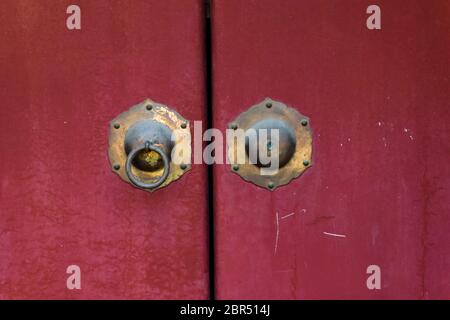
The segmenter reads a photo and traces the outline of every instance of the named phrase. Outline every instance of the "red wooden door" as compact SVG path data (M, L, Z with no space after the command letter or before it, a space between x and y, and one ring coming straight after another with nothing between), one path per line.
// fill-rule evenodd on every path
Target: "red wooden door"
M219 299L397 298L449 298L450 245L448 240L450 168L447 163L450 147L448 32L450 28L450 5L445 1L377 1L382 13L381 30L368 30L366 8L373 3L361 0L326 1L322 0L256 1L212 0L213 126L222 130L243 111L268 96L287 103L310 118L313 131L313 165L303 176L272 192L252 185L231 173L228 165L216 165L214 171L216 294ZM4 1L0 3L0 98L0 298L75 298L203 299L208 297L207 177L205 167L197 164L180 180L152 194L135 189L117 178L112 172L107 156L109 120L148 97L170 106L187 119L205 121L204 1L76 1L81 10L81 30L68 30L66 23L68 3L53 1ZM370 290L367 286L368 267L379 266L382 288ZM78 266L81 273L81 289L67 288L70 266Z
M313 166L301 177L273 192L254 186L231 173L229 166L216 166L214 172L214 197L216 241L216 279L217 297L221 299L247 298L258 299L375 298L450 298L450 277L449 206L450 171L449 52L450 6L448 1L376 1L381 9L381 31L366 28L367 8L372 1L354 0L331 1L323 0L256 1L218 0L212 2L213 101L214 127L222 130L242 112L267 97L287 103L310 118L313 131ZM372 265L380 267L381 289L368 290L367 284L367 268Z
M181 1L116 0L76 1L81 10L81 30L69 30L66 26L66 10L70 3L66 1L31 1L5 0L0 3L0 101L0 242L0 298L35 298L44 299L107 298L168 299L179 298L202 299L208 297L207 202L204 196L207 187L205 167L196 166L178 181L152 194L138 190L118 179L111 171L107 153L109 121L125 110L148 97L168 105L190 120L204 120L203 0ZM81 290L66 288L67 267L77 265L81 271Z

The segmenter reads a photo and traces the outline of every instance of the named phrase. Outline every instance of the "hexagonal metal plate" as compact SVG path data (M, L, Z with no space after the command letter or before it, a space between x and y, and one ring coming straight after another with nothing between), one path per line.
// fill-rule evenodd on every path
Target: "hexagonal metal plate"
M164 124L172 130L175 145L177 145L177 150L182 150L184 158L191 159L191 136L189 122L179 114L165 105L146 99L146 100L134 106L126 112L124 112L110 122L109 147L109 158L112 170L123 180L133 185L126 174L125 165L127 157L124 144L127 130L136 123L143 120L154 120ZM162 185L153 189L144 189L151 192L163 187L178 179L187 171L191 169L190 161L185 165L176 164L171 161L170 166L170 173ZM151 172L140 171L134 173L139 177L146 179L152 179L162 174L162 169L157 171Z
M260 169L257 165L250 163L249 158L245 149L237 147L236 141L228 141L227 152L228 158L231 164L231 170L245 180L269 190L274 190L278 187L287 184L299 176L312 165L312 131L309 119L301 114L296 110L287 106L284 103L267 98L263 101L253 106L238 116L233 122L229 124L229 128L234 129L240 128L246 131L260 121L267 119L274 119L284 121L295 133L296 141L295 152L286 165L278 169L278 173L270 176L261 175ZM245 164L236 164L235 161L238 156L245 157Z

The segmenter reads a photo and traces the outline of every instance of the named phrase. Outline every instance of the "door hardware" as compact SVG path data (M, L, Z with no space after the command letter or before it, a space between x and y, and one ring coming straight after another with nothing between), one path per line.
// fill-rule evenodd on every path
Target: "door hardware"
M189 122L175 111L162 104L147 99L143 102L134 106L111 121L109 139L109 159L113 170L123 180L139 188L150 192L165 186L181 177L186 171L190 170L191 146L191 138ZM178 160L174 162L175 149L182 154L176 154ZM185 159L185 161L180 163L180 159Z
M234 130L241 129L245 131L245 148L238 147L236 140L228 141L227 152L232 172L240 176L245 180L270 190L274 190L278 187L287 184L292 180L300 175L312 165L312 132L309 119L290 107L281 102L267 98L239 115L228 127ZM273 174L262 174L261 168L269 166L260 161L261 148L265 148L265 152L270 153L272 149L272 145L275 141L276 135L278 165ZM250 152L251 144L249 138L251 130L257 133L256 146L258 150L256 161L251 161ZM261 133L265 133L268 138L261 144ZM235 163L238 158L245 159L245 163Z

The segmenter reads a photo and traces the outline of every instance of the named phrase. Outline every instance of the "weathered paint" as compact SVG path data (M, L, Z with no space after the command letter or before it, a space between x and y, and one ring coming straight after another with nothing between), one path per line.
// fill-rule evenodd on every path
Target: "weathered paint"
M206 172L204 166L196 166L178 181L152 194L134 188L120 179L112 172L107 157L109 121L133 105L149 97L168 105L188 119L204 120L203 0L179 1L136 1L79 0L75 2L81 7L81 30L69 31L66 27L68 1L47 1L3 0L0 5L0 164L0 298L67 299L109 298L166 299L181 298L200 299L208 297L208 282ZM73 263L81 268L81 290L67 290L66 285L66 268Z
M366 25L366 8L373 3L366 1L292 0L261 0L255 1L217 0L212 2L214 126L222 129L241 112L268 96L291 105L310 118L313 130L313 167L298 179L272 193L244 181L230 171L229 166L216 166L214 180L217 297L221 299L248 298L296 299L337 298L450 298L449 186L450 182L449 150L450 122L449 57L450 3L446 1L376 1L382 11L382 30L367 30ZM367 290L368 265L378 265L381 269L381 290Z

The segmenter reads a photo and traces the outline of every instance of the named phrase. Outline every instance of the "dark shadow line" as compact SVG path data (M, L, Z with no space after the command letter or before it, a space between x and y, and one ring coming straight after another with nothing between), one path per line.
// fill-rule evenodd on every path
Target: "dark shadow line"
M211 6L211 0L204 0L204 36L205 78L206 102L207 124L207 128L213 128L213 96L212 91L213 87L212 82L212 39L210 10ZM208 165L207 170L207 186L208 226L208 245L209 267L209 300L215 300L215 260L214 209L214 198L213 191L214 187L213 172L213 165Z

